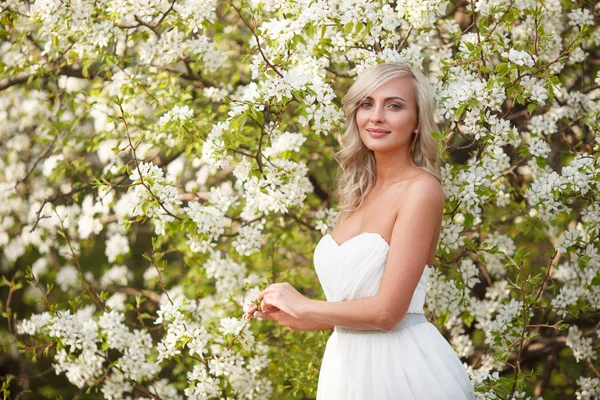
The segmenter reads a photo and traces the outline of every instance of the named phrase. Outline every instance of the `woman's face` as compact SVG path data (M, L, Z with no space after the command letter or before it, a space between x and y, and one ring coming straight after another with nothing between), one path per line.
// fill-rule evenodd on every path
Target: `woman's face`
M362 141L369 150L386 152L396 150L403 147L409 150L411 134L417 127L418 120L416 102L414 98L411 77L401 77L388 81L375 90L360 104L356 114L356 121Z

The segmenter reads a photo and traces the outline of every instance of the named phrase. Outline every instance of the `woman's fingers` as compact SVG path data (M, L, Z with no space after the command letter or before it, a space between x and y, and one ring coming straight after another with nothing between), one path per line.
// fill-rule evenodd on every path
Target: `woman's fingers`
M272 293L275 288L275 285L278 285L276 284L272 284L258 294L256 298L260 300L264 298L264 296L270 293Z
M258 318L265 319L269 319L273 320L274 318L274 313L266 313L258 311L255 314L256 317Z
M250 319L252 319L254 315L258 308L256 304L251 304L248 306L248 310L243 314L243 318Z

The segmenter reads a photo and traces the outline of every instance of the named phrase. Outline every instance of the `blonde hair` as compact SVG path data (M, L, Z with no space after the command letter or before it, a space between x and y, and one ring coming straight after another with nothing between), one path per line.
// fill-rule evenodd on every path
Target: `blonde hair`
M430 134L438 129L434 119L434 101L430 85L425 75L417 69L407 64L399 63L382 63L369 68L359 75L342 100L346 118L345 130L341 140L341 149L333 155L340 166L337 177L337 189L335 195L339 202L339 216L343 220L348 213L360 207L365 197L376 182L376 165L373 151L367 148L361 140L355 117L359 106L369 94L387 82L396 78L409 76L412 80L417 109L418 124L417 133L411 136L410 159L411 164L425 170L441 181L439 150L439 141Z

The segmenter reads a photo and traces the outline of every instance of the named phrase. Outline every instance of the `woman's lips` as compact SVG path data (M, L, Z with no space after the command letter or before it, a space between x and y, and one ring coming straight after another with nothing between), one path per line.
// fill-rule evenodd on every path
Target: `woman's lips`
M390 132L385 130L379 129L367 129L371 136L375 138L380 138L388 134Z

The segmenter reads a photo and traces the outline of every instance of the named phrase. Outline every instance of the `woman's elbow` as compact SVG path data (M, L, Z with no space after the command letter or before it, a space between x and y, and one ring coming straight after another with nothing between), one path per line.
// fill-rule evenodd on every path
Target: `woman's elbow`
M378 328L384 331L392 331L397 325L401 320L406 313L402 313L400 316L397 309L395 312L383 313L380 318L378 324Z
M381 330L386 331L392 331L393 329L396 325L397 324L389 320L383 320L378 324L378 328Z

